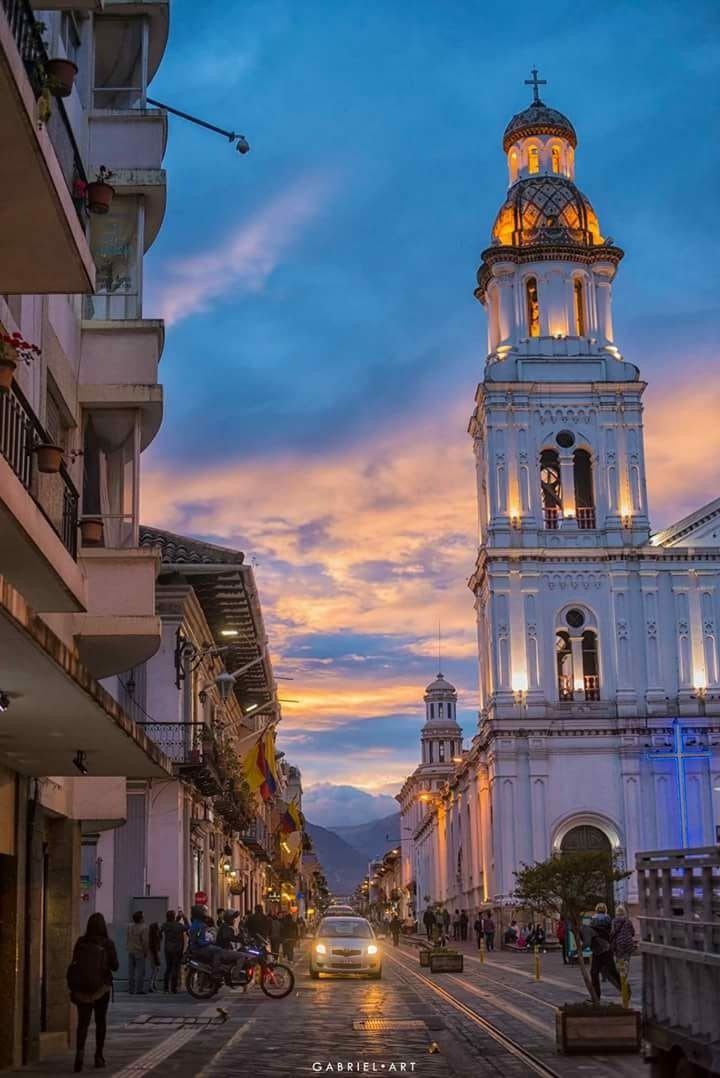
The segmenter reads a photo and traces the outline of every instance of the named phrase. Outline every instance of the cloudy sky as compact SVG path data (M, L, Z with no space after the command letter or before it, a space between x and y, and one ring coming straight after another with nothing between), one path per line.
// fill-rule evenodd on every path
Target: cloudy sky
M165 225L146 261L146 316L164 316L168 329L161 374L166 394L165 426L144 459L143 521L241 548L255 564L278 672L290 672L281 745L303 769L305 781L353 784L373 793L393 793L416 762L423 687L437 672L437 624L442 623L444 671L458 686L466 737L473 733L476 710L473 608L466 582L475 559L473 458L466 427L485 357L485 318L472 295L476 267L507 185L500 137L509 118L531 101L523 81L535 63L548 82L542 98L570 116L578 132L577 182L592 200L604 231L626 250L615 289L616 340L647 380L646 430L653 525L659 528L717 495L720 443L718 357L717 189L720 149L715 135L720 7L714 2L532 2L356 0L173 1L171 42L151 95L247 135L253 152L242 158L220 137L172 120L168 152L169 201Z

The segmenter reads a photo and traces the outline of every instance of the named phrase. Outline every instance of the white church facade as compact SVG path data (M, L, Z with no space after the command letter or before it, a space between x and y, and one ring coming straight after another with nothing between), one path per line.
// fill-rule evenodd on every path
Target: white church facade
M582 847L610 848L630 866L637 850L709 845L720 840L720 498L661 533L651 534L645 475L642 396L645 384L637 367L623 357L613 331L612 287L623 252L601 229L594 207L574 183L576 134L568 118L539 100L536 75L532 105L511 119L502 140L511 182L478 271L476 295L488 316L488 358L470 424L477 469L478 555L471 582L477 616L480 708L473 744L442 778L429 774L425 758L401 792L404 879L420 913L429 900L469 909L509 900L519 865L546 858L555 850Z

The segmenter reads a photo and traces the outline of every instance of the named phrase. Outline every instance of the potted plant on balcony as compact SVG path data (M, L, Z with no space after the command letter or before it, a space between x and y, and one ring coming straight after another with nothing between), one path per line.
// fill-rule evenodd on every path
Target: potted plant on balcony
M6 393L10 390L13 378L19 362L23 361L29 364L35 356L40 354L40 348L27 342L18 331L11 334L0 334L0 393Z
M70 96L78 70L77 64L67 58L57 57L46 61L44 68L44 72L47 88L52 96L62 98Z
M524 906L559 920L563 919L578 941L578 964L589 998L586 1002L566 1004L558 1008L556 1019L556 1038L559 1051L565 1053L592 1051L638 1051L640 1041L640 1013L615 1004L601 1004L593 986L582 952L582 919L584 914L606 898L613 884L628 877L632 873L619 868L610 855L602 851L577 851L557 854L545 861L530 866L526 865L516 875L517 884L514 896Z
M50 442L45 442L41 441L36 443L33 449L37 457L37 465L39 472L47 474L57 474L60 470L63 460L64 451L62 447Z
M104 166L100 166L96 180L88 183L87 188L88 209L91 213L100 214L107 214L109 210L115 191L114 187L107 181L112 177L113 173Z
M97 545L102 543L104 535L104 522L102 516L92 515L86 515L81 518L79 523L82 546Z

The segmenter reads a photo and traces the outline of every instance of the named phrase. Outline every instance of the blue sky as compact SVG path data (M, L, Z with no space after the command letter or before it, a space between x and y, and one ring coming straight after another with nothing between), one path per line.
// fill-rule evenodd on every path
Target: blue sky
M598 212L602 229L627 251L615 285L616 339L648 381L646 427L653 523L659 527L717 495L718 411L717 137L720 7L715 3L514 3L294 3L173 0L170 43L151 96L247 135L253 150L242 158L221 138L172 119L166 160L169 194L166 222L146 261L146 315L164 314L169 325L161 372L166 394L165 426L144 459L145 521L238 546L254 559L278 668L296 671L295 704L285 708L285 746L311 781L338 781L387 794L416 762L423 687L435 675L434 636L442 619L446 670L459 688L466 736L472 736L476 713L473 609L465 583L474 563L474 479L466 423L485 357L485 315L472 296L476 267L507 185L500 137L509 118L531 100L524 80L534 64L548 81L542 99L571 117L579 136L575 178Z

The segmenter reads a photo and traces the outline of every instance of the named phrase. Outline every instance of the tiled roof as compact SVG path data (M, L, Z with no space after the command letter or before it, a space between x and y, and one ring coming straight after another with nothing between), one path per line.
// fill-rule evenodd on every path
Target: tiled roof
M140 525L140 546L146 548L161 549L161 563L170 564L236 565L244 563L244 552L238 551L159 529Z

